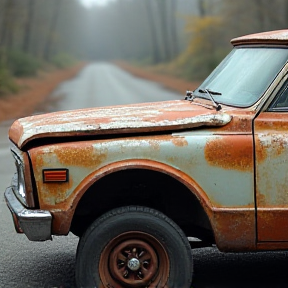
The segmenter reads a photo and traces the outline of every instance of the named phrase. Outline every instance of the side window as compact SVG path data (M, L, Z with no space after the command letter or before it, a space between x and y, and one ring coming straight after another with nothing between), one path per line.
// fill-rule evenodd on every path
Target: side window
M282 89L279 92L275 99L272 103L273 104L269 107L268 111L277 111L288 112L288 83L286 82Z

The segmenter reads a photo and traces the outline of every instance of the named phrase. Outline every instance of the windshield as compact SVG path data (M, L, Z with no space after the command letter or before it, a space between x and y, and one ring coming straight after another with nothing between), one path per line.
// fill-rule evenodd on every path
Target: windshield
M212 95L216 102L234 106L247 107L255 103L263 94L284 65L288 59L288 49L282 48L267 48L261 47L257 48L253 47L249 48L234 48L231 52L199 87L193 94L197 97L207 98L207 95L201 93L201 90L210 89L208 90L218 92L218 95Z

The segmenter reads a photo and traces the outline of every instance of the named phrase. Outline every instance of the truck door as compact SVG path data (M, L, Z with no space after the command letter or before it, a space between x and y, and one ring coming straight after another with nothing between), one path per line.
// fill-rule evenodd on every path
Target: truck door
M270 106L265 112L261 112L254 122L255 144L255 167L257 218L257 222L258 242L281 241L288 241L288 88L288 83L286 83Z

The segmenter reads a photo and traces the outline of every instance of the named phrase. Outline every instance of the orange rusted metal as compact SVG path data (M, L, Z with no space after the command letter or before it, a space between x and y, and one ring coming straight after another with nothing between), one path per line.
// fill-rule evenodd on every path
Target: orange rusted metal
M53 137L86 136L109 134L155 132L174 130L189 129L204 126L223 126L230 122L231 118L229 115L207 110L203 107L193 106L187 101L183 100L177 100L163 102L111 107L87 109L82 109L74 111L68 111L51 113L46 115L39 115L23 118L16 121L11 127L9 133L10 138L18 147L23 148L29 141L37 139Z
M247 135L239 135L237 136L228 136L217 139L207 142L205 149L205 157L208 163L213 166L218 166L224 169L235 169L241 171L252 171L253 167L253 146L252 137Z
M284 112L264 112L259 115L255 121L255 141L256 183L257 214L258 236L258 241L288 241L288 204L287 189L288 179L287 175L288 147L287 133L288 127L288 115Z
M232 116L233 115L232 119L227 125L217 128L217 132L215 129L215 134L222 134L226 133L230 135L239 134L237 135L244 134L252 134L252 122L255 116L255 111L251 111L242 109L243 110L235 109L230 109L232 108L226 110L226 113L228 113Z
M225 208L213 208L213 214L214 234L217 245L220 251L251 251L256 250L256 229L255 210L252 206L251 208L233 208L229 209Z
M277 208L267 207L265 204L266 208L257 208L257 214L258 232L259 230L258 236L258 240L264 242L273 242L277 241L282 242L287 241L288 235L287 231L288 227L288 223L287 219L288 215L288 209L284 207L282 209L281 207ZM287 247L288 249L288 242Z
M281 45L288 45L288 30L277 30L279 31L274 31L258 33L235 38L231 40L231 43L235 46L247 44L267 44L272 45L270 44Z

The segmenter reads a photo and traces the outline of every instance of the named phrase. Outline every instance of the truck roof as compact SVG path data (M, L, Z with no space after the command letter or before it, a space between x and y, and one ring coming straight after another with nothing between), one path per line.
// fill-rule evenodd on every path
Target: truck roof
M232 45L236 46L245 44L255 44L284 45L288 45L288 29L284 30L281 30L265 32L252 34L240 37L235 38L231 40Z

